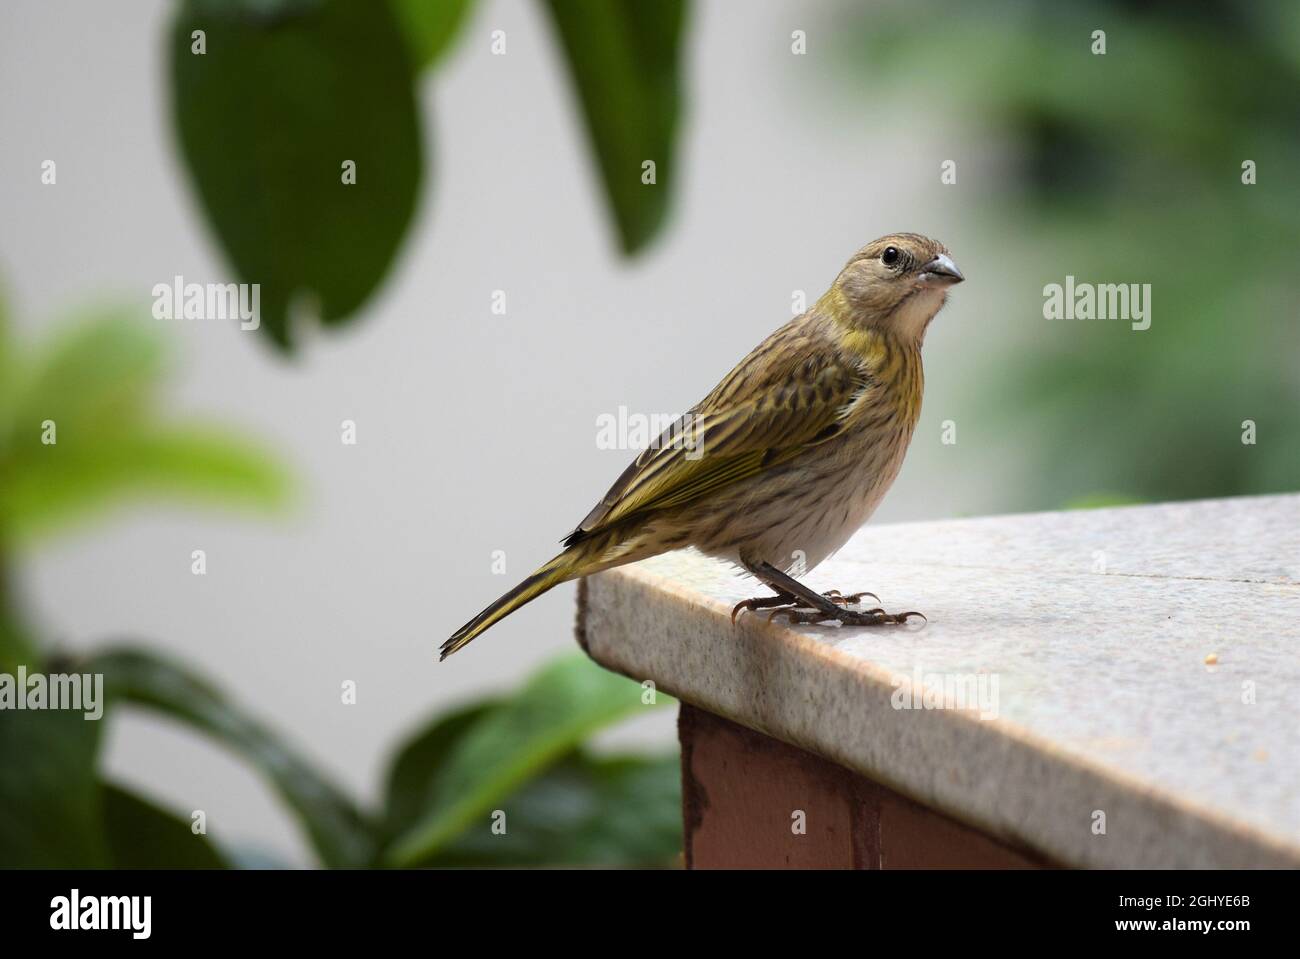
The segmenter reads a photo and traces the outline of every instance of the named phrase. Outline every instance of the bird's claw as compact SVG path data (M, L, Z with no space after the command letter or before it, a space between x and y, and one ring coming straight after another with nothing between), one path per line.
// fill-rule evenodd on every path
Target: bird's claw
M741 601L734 606L731 615L731 622L734 627L738 615L743 610L753 611L759 609L788 604L794 597L786 595L776 595L776 596L753 598Z
M880 607L867 610L856 610L848 608L868 596L879 604L879 596L866 590L846 596L833 589L820 594L838 608L834 611L828 611L812 605L807 601L788 594L748 599L735 604L731 613L731 621L734 626L740 612L776 607L767 617L770 623L778 617L785 617L790 624L801 624L837 621L845 625L870 625L905 624L910 616L918 616L925 620L924 615L914 610L898 614L890 614Z
M813 624L833 621L850 626L905 625L911 616L918 616L927 621L923 613L912 611L895 614L887 613L881 608L862 611L842 608L834 612L825 612L817 609L788 606L773 611L768 617L769 623L779 617L785 617L790 624Z

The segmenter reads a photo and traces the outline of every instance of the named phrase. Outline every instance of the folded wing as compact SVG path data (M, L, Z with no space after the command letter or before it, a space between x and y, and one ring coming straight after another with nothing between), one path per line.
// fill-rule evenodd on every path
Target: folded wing
M827 350L809 360L807 351L781 349L777 333L743 361L708 397L668 428L651 447L641 453L564 543L570 546L615 525L642 518L660 510L685 505L752 476L837 435L851 409L869 393L874 382L857 359L838 359Z

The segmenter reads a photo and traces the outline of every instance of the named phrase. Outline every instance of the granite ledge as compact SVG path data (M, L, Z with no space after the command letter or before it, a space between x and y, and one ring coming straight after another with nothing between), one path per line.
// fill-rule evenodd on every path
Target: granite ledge
M690 552L672 554L589 578L579 590L579 640L595 661L734 721L825 756L971 825L1065 863L1101 867L1300 867L1300 728L1294 709L1300 684L1300 586L1294 578L1300 495L866 528L808 579L817 588L873 589L890 609L918 608L931 617L922 628L851 629L784 625L750 613L730 625L733 603L763 591L724 565ZM999 677L997 717L981 719L974 709L896 709L894 695L936 677L981 675ZM1097 572L1095 553L1123 543L1115 573ZM1220 551L1197 565L1198 543ZM1105 813L1106 834L1092 831L1098 810Z

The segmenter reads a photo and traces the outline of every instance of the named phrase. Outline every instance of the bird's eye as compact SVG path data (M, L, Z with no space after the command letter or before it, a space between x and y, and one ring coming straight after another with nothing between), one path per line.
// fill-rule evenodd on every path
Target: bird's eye
M885 249L881 255L881 261L884 265L892 267L899 261L900 254L897 248L890 246Z

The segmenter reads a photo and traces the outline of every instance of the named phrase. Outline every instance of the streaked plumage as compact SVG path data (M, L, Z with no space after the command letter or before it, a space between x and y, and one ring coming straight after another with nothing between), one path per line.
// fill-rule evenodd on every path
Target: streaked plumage
M813 307L769 336L654 445L639 456L564 542L566 550L455 633L442 647L443 659L510 612L559 583L688 545L750 569L764 563L786 572L811 569L834 552L868 519L898 474L920 411L924 379L920 351L926 327L945 301L947 288L962 278L940 243L915 234L892 234L859 250Z

